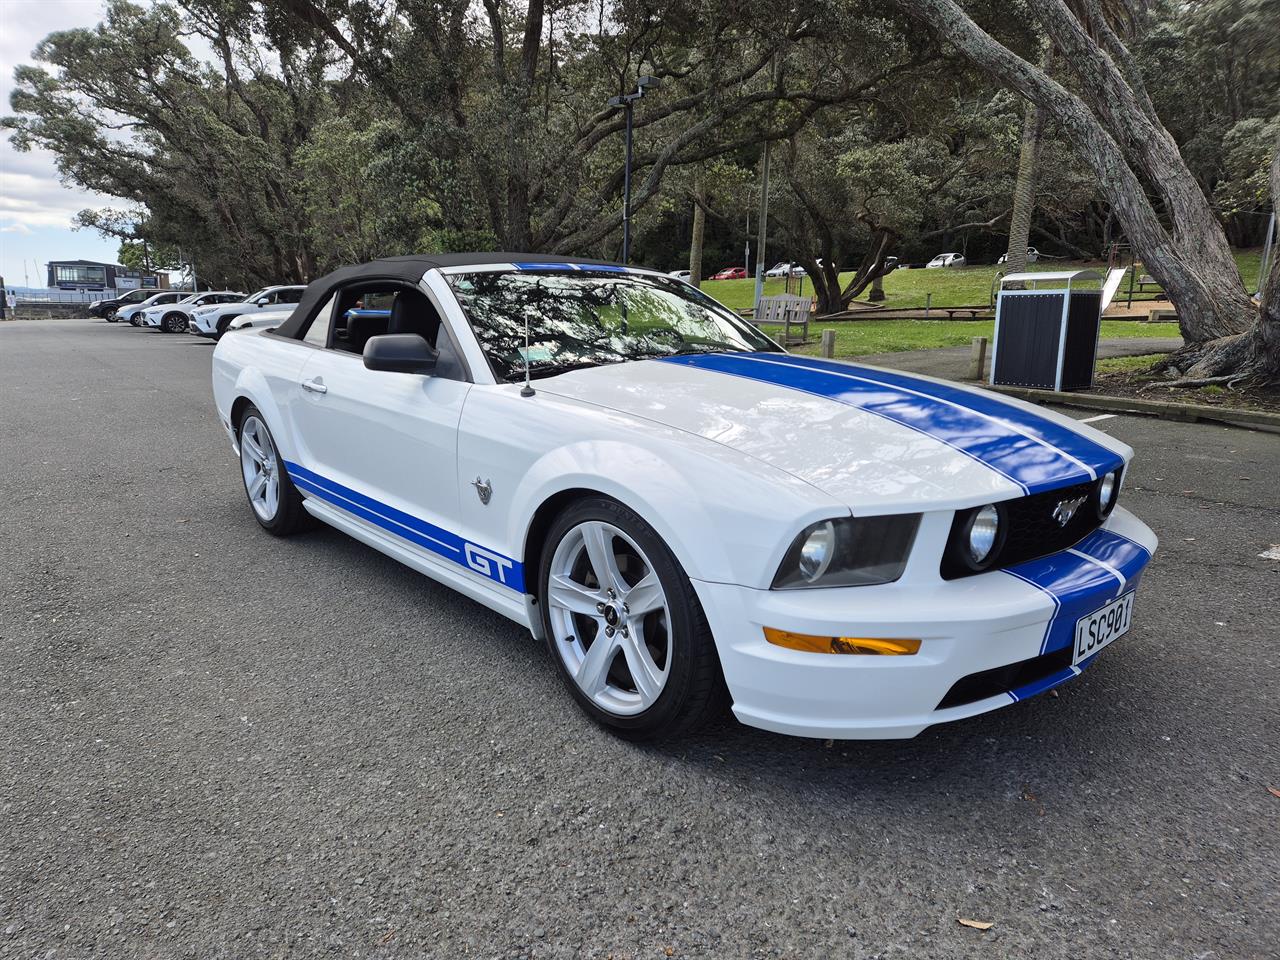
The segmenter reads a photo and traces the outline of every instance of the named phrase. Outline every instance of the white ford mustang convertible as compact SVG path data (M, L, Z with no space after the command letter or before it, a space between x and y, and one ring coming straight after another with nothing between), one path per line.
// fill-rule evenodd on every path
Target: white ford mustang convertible
M1136 585L1157 544L1153 532L1117 503L1131 448L1076 421L976 389L859 365L792 356L731 312L678 278L607 263L505 254L396 257L340 270L310 284L295 312L278 327L222 338L213 355L213 385L218 414L236 449L252 515L270 534L288 535L317 518L515 620L544 640L571 693L595 720L632 739L676 736L730 703L740 721L773 731L822 738L896 738L1022 700L1071 679L1132 626Z

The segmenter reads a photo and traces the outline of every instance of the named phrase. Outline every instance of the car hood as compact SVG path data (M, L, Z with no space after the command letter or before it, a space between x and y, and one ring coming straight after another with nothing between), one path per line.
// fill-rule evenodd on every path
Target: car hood
M856 509L872 513L960 508L1088 481L1123 465L1132 452L1126 445L1071 419L985 391L873 367L773 353L693 355L588 368L539 381L537 390L675 428L726 446L794 475Z

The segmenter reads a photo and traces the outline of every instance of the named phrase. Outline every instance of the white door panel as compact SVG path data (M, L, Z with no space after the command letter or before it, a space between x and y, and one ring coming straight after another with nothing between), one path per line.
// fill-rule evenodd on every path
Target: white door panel
M295 383L298 399L294 409L300 471L291 468L304 492L321 497L424 550L465 565L465 547L456 536L458 497L456 474L457 427L470 384L434 377L367 370L358 356L327 350L312 350Z

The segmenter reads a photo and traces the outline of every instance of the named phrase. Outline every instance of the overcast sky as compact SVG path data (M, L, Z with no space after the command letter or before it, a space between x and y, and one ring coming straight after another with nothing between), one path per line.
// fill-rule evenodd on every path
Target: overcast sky
M33 285L44 286L44 264L51 259L85 259L115 262L118 241L104 239L94 231L70 229L72 216L82 208L112 205L112 199L60 184L53 155L43 151L17 152L6 137L0 135L0 272L9 284L23 284L24 263ZM102 0L0 0L0 111L8 115L14 68L21 63L30 63L33 47L51 31L98 24L103 10Z

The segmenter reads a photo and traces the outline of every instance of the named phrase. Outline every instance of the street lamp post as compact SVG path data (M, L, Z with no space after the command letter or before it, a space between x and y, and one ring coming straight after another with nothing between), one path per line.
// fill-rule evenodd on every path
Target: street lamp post
M610 107L625 110L625 153L624 176L623 232L622 263L629 263L630 250L631 190L631 177L633 130L633 109L635 101L641 99L647 90L661 87L661 78L646 75L638 78L636 91L632 93L613 97L607 102Z

